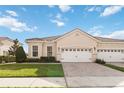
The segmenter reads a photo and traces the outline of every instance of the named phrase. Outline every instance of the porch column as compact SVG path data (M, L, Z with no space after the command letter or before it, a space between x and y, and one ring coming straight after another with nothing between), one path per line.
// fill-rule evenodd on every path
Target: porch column
M92 61L93 63L96 59L97 55L97 51L96 47L93 47L92 57Z

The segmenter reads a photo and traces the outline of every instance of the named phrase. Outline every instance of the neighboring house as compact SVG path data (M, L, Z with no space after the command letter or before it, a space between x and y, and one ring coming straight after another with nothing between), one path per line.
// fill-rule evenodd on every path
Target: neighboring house
M63 35L50 37L42 38L35 38L27 39L26 42L28 45L28 52L29 58L39 58L42 56L55 56L58 61L65 62L92 62L96 59L102 59L108 62L124 62L124 40L114 39L109 38L97 37L87 34L89 33L84 32L79 29L74 29L74 30Z
M7 37L0 37L0 56L4 56L8 55L8 51L10 47L14 44L12 39L11 39Z

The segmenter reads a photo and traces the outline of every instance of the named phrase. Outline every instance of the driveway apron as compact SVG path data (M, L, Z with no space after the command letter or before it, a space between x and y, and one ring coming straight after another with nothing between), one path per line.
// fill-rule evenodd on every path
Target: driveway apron
M64 62L62 63L65 76L66 84L67 82L67 87L124 87L124 73L120 71L115 70L101 65L99 64L93 63L89 63L81 62L83 63L79 62L81 63L72 62L66 63L68 62Z

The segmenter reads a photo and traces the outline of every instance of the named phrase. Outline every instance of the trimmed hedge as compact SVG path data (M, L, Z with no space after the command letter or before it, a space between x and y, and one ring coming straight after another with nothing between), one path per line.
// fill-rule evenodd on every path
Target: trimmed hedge
M25 62L40 62L40 59L38 58L29 58L25 59Z
M60 63L60 61L57 61L55 57L42 57L38 58L27 58L21 63L29 62L27 63L32 63L36 62L37 63ZM14 62L16 62L16 58L12 56L0 56L0 63L2 63L2 61L5 61L5 63Z
M2 63L2 56L0 56L0 63Z
M16 58L12 56L0 56L0 63L2 63L2 61L5 61L5 63L14 62L16 62Z
M43 62L56 62L56 58L54 57L40 57L40 61Z
M33 62L40 63L59 63L61 62L57 61L55 57L42 57L38 58L28 58L24 61L26 62L30 62L29 63Z
M105 61L100 59L96 59L95 62L95 63L102 64L106 64L106 62Z

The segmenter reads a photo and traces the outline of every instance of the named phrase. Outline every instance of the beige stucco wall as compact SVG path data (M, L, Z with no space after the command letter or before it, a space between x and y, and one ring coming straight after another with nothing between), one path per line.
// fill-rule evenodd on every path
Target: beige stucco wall
M114 43L108 42L110 43L99 43L98 45L98 49L124 49L124 43Z
M82 47L86 48L90 47L88 48L96 46L96 41L87 36L84 36L86 35L79 33L81 32L74 32L76 33L72 33L67 35L61 39L57 41L57 46L62 47L79 47L83 48Z
M13 44L14 43L8 40L3 40L2 42L1 40L0 49L0 56L4 55L3 54L3 50L4 51L8 52L9 49Z
M120 42L122 43L105 42L107 43L103 42L102 42L98 40L97 40L89 35L87 35L87 34L80 31L73 31L75 32L71 32L66 34L62 37L58 38L57 40L51 41L41 41L43 42L38 41L40 42L36 41L28 42L28 47L29 47L28 49L29 57L32 57L32 46L34 45L38 45L38 57L45 56L47 56L47 46L52 46L53 48L53 56L54 56L58 59L56 60L60 60L61 58L61 48L91 48L92 50L92 60L93 62L96 58L97 54L97 49L124 49L124 43Z
M34 58L32 54L32 46L37 45L38 47L38 57L35 58L40 58L42 56L47 56L47 46L52 46L52 53L53 51L52 56L56 56L56 43L54 42L48 41L44 41L46 42L32 42L28 43L28 57L30 58Z
M78 31L71 33L67 35L64 35L66 36L61 39L57 41L57 49L58 47L57 52L57 59L60 60L61 59L61 48L92 48L92 54L96 53L94 51L94 47L97 47L97 42L87 35L87 36L84 34ZM58 50L59 48L60 50L60 51ZM94 55L93 56L94 58Z
M34 58L32 54L32 47L36 45L37 47L38 45L38 57L39 59L42 55L42 43L38 42L31 42L29 43L28 44L28 57L30 58ZM36 56L36 58L37 58L37 57Z
M47 41L49 42L44 42L43 45L43 56L47 56L47 46L52 46L52 56L56 56L56 43L55 42Z

